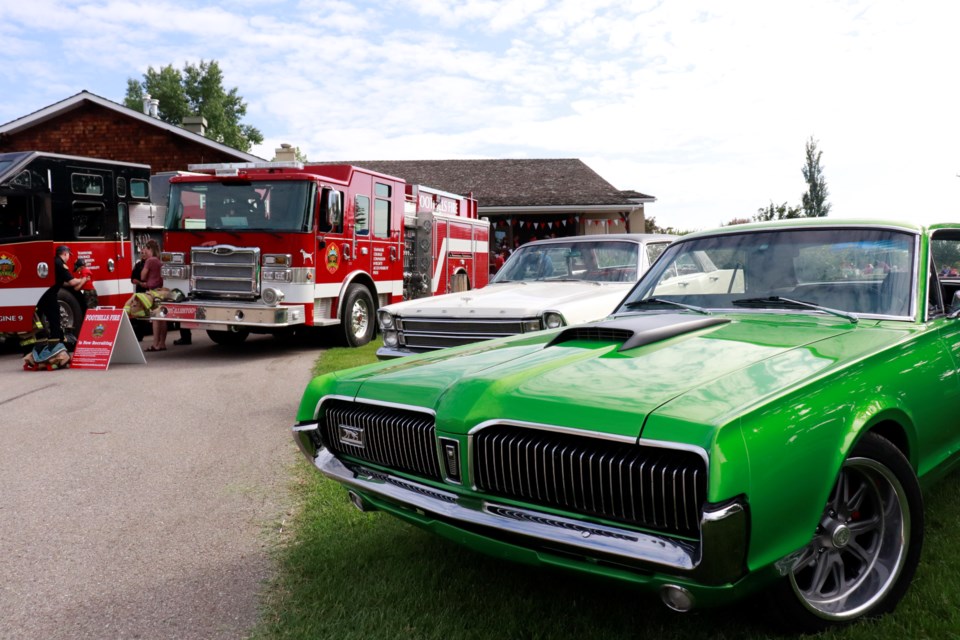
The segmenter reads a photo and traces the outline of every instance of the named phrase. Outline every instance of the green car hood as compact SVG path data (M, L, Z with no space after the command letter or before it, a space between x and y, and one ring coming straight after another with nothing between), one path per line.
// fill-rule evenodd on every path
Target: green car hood
M427 358L402 359L392 366L371 368L353 378L361 398L435 409L438 430L453 434L462 433L488 420L505 420L567 427L627 438L638 438L647 416L658 409L669 413L670 403L683 404L685 394L696 398L687 408L701 424L718 424L737 410L766 396L891 339L888 331L854 325L841 319L810 316L694 316L686 314L639 314L628 318L591 324L519 339L483 343L452 355L440 351ZM840 335L859 331L856 349L817 348ZM724 396L713 399L702 390L721 389ZM610 332L611 327L633 333L620 333ZM871 337L872 331L888 335Z

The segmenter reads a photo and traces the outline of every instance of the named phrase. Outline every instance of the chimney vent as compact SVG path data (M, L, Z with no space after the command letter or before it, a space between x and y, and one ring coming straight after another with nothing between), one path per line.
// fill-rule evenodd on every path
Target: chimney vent
M150 108L151 98L150 94L145 94L142 99L143 111L144 115L150 115Z
M281 143L280 148L275 150L275 161L296 161L296 150L290 143Z
M182 125L183 128L191 132L205 137L205 131L208 124L206 119L202 116L188 116L183 118Z
M149 116L155 118L159 118L159 99L149 99Z

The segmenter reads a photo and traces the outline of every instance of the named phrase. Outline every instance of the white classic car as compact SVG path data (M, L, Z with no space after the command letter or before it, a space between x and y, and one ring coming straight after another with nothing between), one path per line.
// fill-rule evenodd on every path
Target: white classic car
M673 240L676 236L651 234L612 234L606 235L578 236L535 241L518 248L485 288L406 301L382 307L377 313L384 344L376 354L381 359L399 357L494 338L598 320L610 314L638 279Z

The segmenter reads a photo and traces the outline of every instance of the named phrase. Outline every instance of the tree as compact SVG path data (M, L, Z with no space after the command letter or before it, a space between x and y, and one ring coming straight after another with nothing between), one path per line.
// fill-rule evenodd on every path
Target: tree
M817 141L811 136L806 145L806 163L802 171L804 178L808 185L808 189L802 196L802 208L806 217L823 217L828 215L831 205L826 202L828 191L820 164L822 152L817 149Z
M158 71L151 66L144 75L142 82L129 77L124 105L132 109L141 110L144 95L148 94L159 101L158 109L160 119L180 127L184 117L195 115L204 117L207 122L206 137L243 151L248 151L253 145L263 142L263 136L257 128L239 122L246 115L247 105L238 94L236 86L228 92L224 89L222 72L217 61L206 62L201 60L198 66L186 62L182 73L169 64Z
M801 208L789 206L786 202L776 206L772 201L767 207L760 208L752 220L761 221L767 221L785 219L789 219L803 217L803 212Z
M765 221L806 217L824 217L830 212L830 204L826 202L828 192L820 165L821 152L817 149L817 141L811 136L805 145L806 157L806 163L802 170L803 175L808 185L808 190L802 195L801 206L789 206L786 201L780 205L776 205L771 201L768 206L760 208L757 213L752 219L758 221Z
M679 230L673 227L660 227L656 222L654 217L645 216L644 221L644 233L655 234L682 235L690 233L690 231L684 230Z

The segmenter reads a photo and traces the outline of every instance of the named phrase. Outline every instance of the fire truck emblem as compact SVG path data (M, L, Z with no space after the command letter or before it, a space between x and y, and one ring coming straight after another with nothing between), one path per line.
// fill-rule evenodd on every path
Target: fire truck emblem
M10 282L18 277L20 268L20 263L15 255L7 253L0 253L0 284L5 284Z
M301 248L300 251L302 255L305 265L308 261L313 265L313 253L310 253L305 250Z
M335 273L338 269L340 265L340 253L337 245L332 243L328 247L326 253L326 268L331 273Z

